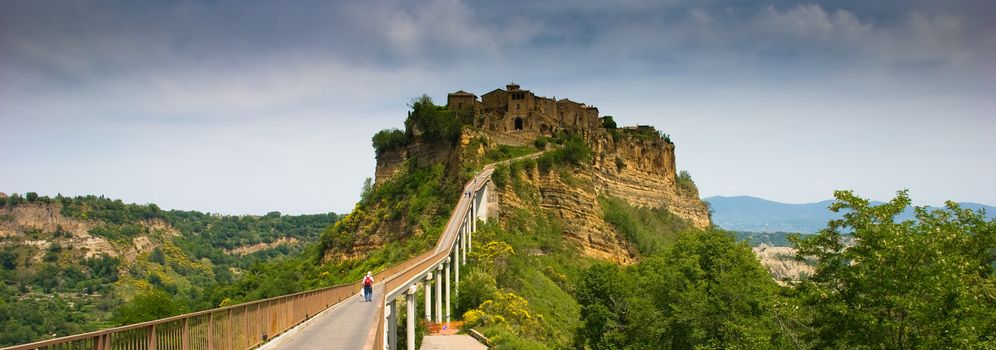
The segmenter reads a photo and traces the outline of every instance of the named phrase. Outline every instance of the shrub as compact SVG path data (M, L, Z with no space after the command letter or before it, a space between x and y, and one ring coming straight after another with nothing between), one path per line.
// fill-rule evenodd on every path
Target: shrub
M444 106L435 106L431 98L426 95L420 97L415 99L409 104L412 109L405 123L406 127L406 133L409 138L413 137L416 129L421 133L422 138L428 141L433 141L446 140L454 143L459 140L462 125L458 119Z
M548 142L547 138L541 136L534 141L534 145L537 149L541 150L545 150Z
M615 129L617 128L617 124L614 120L613 116L607 116L609 115L602 117L602 126L607 129Z
M575 165L581 165L591 160L592 152L585 141L579 135L573 135L565 141L564 148L560 151L561 159Z
M493 171L492 176L492 180L498 188L503 188L506 186L509 179L509 170L507 164L500 164L495 167L494 173Z
M555 155L551 153L547 153L540 157L536 160L537 166L541 173L545 174L545 173L549 172L553 165L555 161Z
M697 188L689 173L685 170L681 170L676 178L676 185L679 190L690 192L697 192Z
M392 129L385 129L378 132L372 137L372 143L377 155L381 155L385 151L397 149L406 145L409 143L408 135L400 130L394 128Z

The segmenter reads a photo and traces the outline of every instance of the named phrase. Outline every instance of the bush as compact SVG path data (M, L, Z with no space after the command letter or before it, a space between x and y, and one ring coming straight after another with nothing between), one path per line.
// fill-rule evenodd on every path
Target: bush
M119 325L123 325L136 323L168 317L184 313L187 307L162 290L155 289L151 289L135 296L135 297L118 307L114 312L114 320Z
M565 141L564 148L560 152L560 158L565 161L577 165L581 165L590 161L592 156L592 152L583 138L577 135L573 135L566 140Z
M685 170L681 170L676 178L676 185L678 189L688 192L697 192L697 188L689 173Z
M548 173L553 166L556 156L553 154L548 153L536 159L537 166L542 174Z
M607 116L609 115L602 117L602 126L607 129L616 129L618 124L614 121L613 116Z
M508 166L505 164L500 164L495 167L494 173L493 171L492 176L492 180L496 186L500 189L504 188L507 184L510 176Z
M541 136L534 141L534 145L537 149L541 150L545 150L547 146L548 141L546 137Z
M409 139L406 133L395 128L393 129L385 129L378 132L372 137L372 143L376 153L379 157L385 151L401 148L409 143Z
M435 141L444 140L454 143L459 140L462 124L445 106L435 106L431 98L426 95L420 97L415 99L409 104L412 109L405 123L407 136L410 138L414 136L416 129L421 133L421 137L427 141Z

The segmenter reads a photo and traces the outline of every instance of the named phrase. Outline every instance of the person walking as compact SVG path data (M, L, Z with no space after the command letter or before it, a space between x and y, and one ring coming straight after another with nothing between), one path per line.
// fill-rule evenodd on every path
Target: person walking
M370 271L368 271L366 275L362 281L364 297L366 302L372 302L372 287L374 280Z

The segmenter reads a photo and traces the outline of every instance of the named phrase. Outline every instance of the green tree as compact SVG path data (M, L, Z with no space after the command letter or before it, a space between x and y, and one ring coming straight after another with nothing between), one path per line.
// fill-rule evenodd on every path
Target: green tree
M614 120L613 116L607 116L609 115L602 117L602 126L607 129L615 129L617 128L617 124Z
M462 123L444 106L436 106L428 95L422 95L412 101L409 105L412 109L405 123L406 127L406 134L409 139L416 136L420 136L427 141L434 141L445 140L455 143L459 139Z
M155 247L151 252L149 256L149 261L157 263L161 265L166 265L166 259L165 255L160 247Z
M37 201L39 197L37 193L35 192L27 192L26 194L26 198L27 202L32 203L36 202Z
M581 318L584 325L578 332L577 345L600 349L634 348L639 349L741 348L746 349L781 348L792 347L785 333L775 324L779 302L778 288L768 272L759 264L748 245L737 242L728 232L709 230L704 232L686 234L660 255L651 257L619 273L614 266L595 266L584 274L578 286L578 301L582 307Z
M120 325L131 324L178 315L186 312L186 306L162 290L155 289L151 289L137 295L114 310L114 321Z
M410 140L409 140L408 135L404 132L395 128L390 129L385 129L378 132L372 137L372 143L376 153L378 156L386 151L400 148L408 144Z
M830 221L826 229L807 239L796 238L799 258L813 260L816 272L799 286L800 295L813 314L811 340L815 346L823 348L964 349L996 347L996 282L993 272L996 265L996 221L986 221L983 213L962 209L951 201L942 210L929 210L923 207L914 207L915 219L897 222L895 218L909 208L911 203L906 191L902 191L890 202L877 206L849 191L838 191L830 210L843 213L842 219ZM848 232L854 239L844 239Z

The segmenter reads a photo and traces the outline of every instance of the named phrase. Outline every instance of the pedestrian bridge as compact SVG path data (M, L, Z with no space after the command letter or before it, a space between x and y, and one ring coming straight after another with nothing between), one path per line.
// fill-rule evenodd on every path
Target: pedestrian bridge
M415 297L419 288L424 289L425 314L417 316L438 323L449 323L451 318L451 299L459 288L459 272L473 246L473 235L479 222L487 222L490 178L494 164L487 166L465 185L464 191L434 248L420 255L375 274L374 302L365 302L359 294L360 282L342 285L176 316L168 318L6 348L0 350L57 349L130 350L177 349L237 350L257 348L268 349L399 349L397 327L402 326L408 331L406 349L415 350ZM407 309L404 325L398 325L398 300L404 298Z

